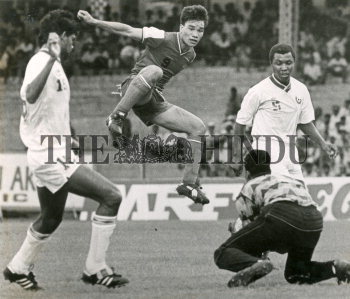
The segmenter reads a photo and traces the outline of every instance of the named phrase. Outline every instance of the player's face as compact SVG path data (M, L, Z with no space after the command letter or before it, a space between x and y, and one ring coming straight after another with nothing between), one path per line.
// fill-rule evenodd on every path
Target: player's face
M286 54L275 53L274 56L272 63L272 66L274 75L280 82L289 84L290 77L294 67L294 59L291 53L284 53Z
M71 53L74 48L74 46L76 38L76 34L74 34L67 36L64 32L61 36L61 50L66 53L68 54Z
M194 20L190 20L185 23L185 24L180 26L180 37L183 43L187 46L191 47L195 47L199 42L203 36L204 32L204 21Z

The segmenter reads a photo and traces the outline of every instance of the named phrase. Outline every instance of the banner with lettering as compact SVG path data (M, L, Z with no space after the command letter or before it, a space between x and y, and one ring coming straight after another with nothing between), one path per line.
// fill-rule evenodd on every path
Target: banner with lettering
M203 206L194 203L189 199L178 195L175 190L177 185L173 181L163 182L141 183L130 182L117 185L122 195L123 199L118 215L118 220L168 220L175 219L187 221L230 219L237 217L234 201L242 186L242 182L224 180L220 181L212 181L203 184L203 188L211 202L207 205ZM0 206L4 209L39 210L39 203L31 175L27 165L26 154L0 154ZM311 195L318 205L326 221L339 220L345 219L350 220L350 177L334 177L330 178L305 178L306 182ZM82 219L87 220L97 205L89 200L70 194L67 203L67 209L81 210Z

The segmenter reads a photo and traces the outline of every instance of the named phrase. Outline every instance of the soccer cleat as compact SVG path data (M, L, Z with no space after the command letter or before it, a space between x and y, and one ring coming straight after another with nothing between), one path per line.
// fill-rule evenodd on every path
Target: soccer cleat
M338 284L341 284L343 282L350 283L350 263L347 261L339 260L335 260L334 262L335 274L337 278L338 282Z
M209 202L209 200L201 190L200 191L201 187L200 186L196 184L192 184L182 183L176 189L179 195L183 195L193 200L195 204L196 203L199 203L203 205L208 204Z
M113 146L117 146L118 139L122 137L123 129L123 124L125 119L127 115L128 114L120 111L116 111L118 112L113 113L107 118L106 123L113 141Z
M274 267L273 267L272 263L268 260L264 260L256 263L249 267L242 270L238 272L232 277L228 283L228 287L232 288L233 287L246 286L255 281L263 277L272 271Z
M6 268L3 272L3 273L5 280L9 280L11 283L14 282L16 283L24 289L27 290L34 290L34 291L42 289L43 288L39 287L34 275L31 271L27 275L25 274L20 274L14 273L8 268Z
M104 269L95 274L91 275L88 274L84 271L82 278L83 282L88 284L95 285L95 284L100 285L107 286L105 287L110 288L121 287L129 283L129 280L125 278L118 274L114 273L114 269L112 267L110 271L110 269Z

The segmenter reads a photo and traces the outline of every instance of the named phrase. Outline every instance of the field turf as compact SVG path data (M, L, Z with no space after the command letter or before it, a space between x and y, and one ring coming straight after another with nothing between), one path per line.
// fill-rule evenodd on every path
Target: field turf
M82 284L80 278L88 248L90 233L90 223L69 220L64 222L44 249L36 264L34 271L37 279L44 290L37 292L25 292L17 285L6 282L0 276L0 298L148 298L270 298L349 298L350 285L342 285L338 286L335 279L311 286L290 285L284 280L283 271L286 256L271 254L270 258L279 269L274 271L269 275L246 288L227 289L226 284L231 276L230 272L217 269L213 261L213 252L228 236L227 221L209 222L183 222L177 221L151 222L118 222L116 233L112 236L108 262L131 281L129 285L118 289L110 289ZM326 260L335 257L350 259L349 222L325 222L325 228L318 247L313 259ZM25 235L29 220L5 220L0 226L0 265L1 271L20 245Z

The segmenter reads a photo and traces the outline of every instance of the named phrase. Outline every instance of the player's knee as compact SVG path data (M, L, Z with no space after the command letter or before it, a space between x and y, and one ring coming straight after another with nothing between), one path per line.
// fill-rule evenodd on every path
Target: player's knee
M104 199L105 202L104 203L108 208L116 214L117 213L122 200L122 197L120 191L115 187L116 188L111 188L107 193Z
M214 261L217 266L221 269L225 269L225 263L223 263L223 259L221 258L223 250L223 247L222 249L221 247L216 250L215 249L214 256Z
M140 75L146 80L148 84L153 85L159 80L162 78L163 74L163 70L159 67L155 65L151 65L146 67L140 72Z
M53 216L47 217L43 217L42 222L42 227L41 231L43 231L48 234L50 234L54 232L58 227L62 221L62 215L55 215Z

